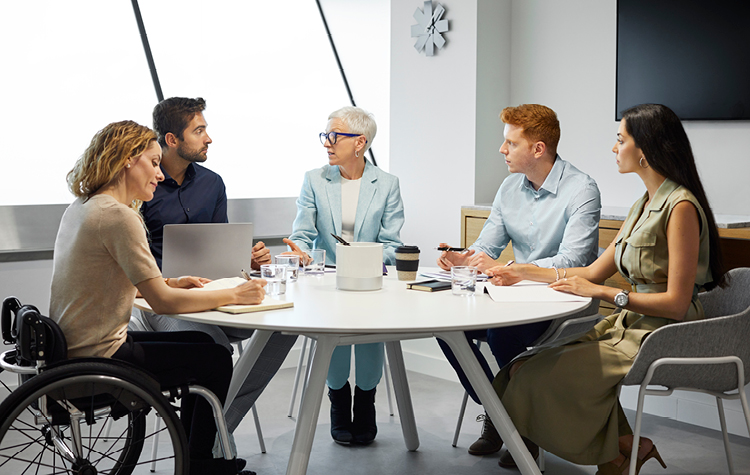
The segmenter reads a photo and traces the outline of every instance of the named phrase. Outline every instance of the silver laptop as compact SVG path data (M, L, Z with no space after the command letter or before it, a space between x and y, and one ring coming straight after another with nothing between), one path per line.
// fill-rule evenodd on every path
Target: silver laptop
M191 275L213 279L239 276L242 269L250 271L253 241L253 223L207 223L205 224L179 224L165 225L163 235L162 272L164 277L178 277L184 275Z

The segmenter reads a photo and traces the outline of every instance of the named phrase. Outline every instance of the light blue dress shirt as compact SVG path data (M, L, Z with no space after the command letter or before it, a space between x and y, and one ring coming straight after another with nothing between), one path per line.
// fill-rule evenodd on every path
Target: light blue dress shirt
M514 259L520 263L532 263L542 267L570 268L590 265L598 256L598 229L601 210L601 198L596 182L590 177L562 159L558 155L550 172L539 190L535 190L524 174L512 174L503 181L493 203L491 213L477 240L470 248L485 253L494 259L498 258L509 242L513 243Z

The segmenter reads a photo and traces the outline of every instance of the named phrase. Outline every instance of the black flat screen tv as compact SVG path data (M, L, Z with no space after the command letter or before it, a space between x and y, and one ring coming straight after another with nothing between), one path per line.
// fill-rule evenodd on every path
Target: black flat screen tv
M668 106L683 120L750 120L750 0L617 0L617 59L616 120L620 120L622 111L637 104L658 103Z

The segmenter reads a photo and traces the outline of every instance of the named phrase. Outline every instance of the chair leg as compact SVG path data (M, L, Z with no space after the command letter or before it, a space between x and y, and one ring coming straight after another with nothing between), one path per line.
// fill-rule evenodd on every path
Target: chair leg
M251 408L258 438L261 451L264 455L266 452L266 448L264 442L262 431L257 411L255 403Z
M642 384L639 389L635 425L633 433L633 446L631 451L630 460L634 461L637 460L640 435L644 402L646 389L646 385ZM637 463L631 463L629 467L629 475L636 475L636 471Z
M723 437L724 444L727 460L729 472L730 475L734 475L734 471L730 445L726 423L723 402L720 397L716 397L717 407L719 414L720 425Z
M543 472L545 471L545 451L540 446L539 451L539 455L537 459L537 463L540 471Z
M299 384L301 373L302 367L304 362L304 358L305 352L309 338L307 337L303 337L303 342L298 361L298 363L295 375L293 387L288 413L288 417L292 417L294 405Z
M464 394L461 405L456 426L452 443L452 447L457 447L457 443L460 433L461 428L465 413L466 406L468 401L468 393L464 391Z
M152 444L151 459L150 470L152 473L156 471L156 459L158 451L158 445L160 429L161 417L157 414L155 418L154 429L154 435Z
M386 357L384 357L383 370L383 376L385 381L389 411L390 416L393 417L394 413L392 399L392 393L390 383L391 376Z

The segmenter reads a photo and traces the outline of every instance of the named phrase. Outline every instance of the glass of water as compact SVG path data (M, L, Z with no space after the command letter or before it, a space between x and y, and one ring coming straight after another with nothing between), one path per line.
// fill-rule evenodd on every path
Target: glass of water
M267 282L265 289L267 294L272 295L278 295L285 294L286 288L286 272L287 266L285 265L271 264L261 265L261 278L265 279Z
M477 268L473 266L455 266L451 268L451 275L452 291L453 295L466 296L474 295L476 287L477 275Z
M287 282L297 282L299 264L300 258L296 255L278 255L274 257L274 263L279 265L283 265L287 266L286 276L287 278Z
M314 249L307 252L310 257L311 257L311 261L305 265L305 274L320 275L324 273L326 258L326 251L323 249Z

